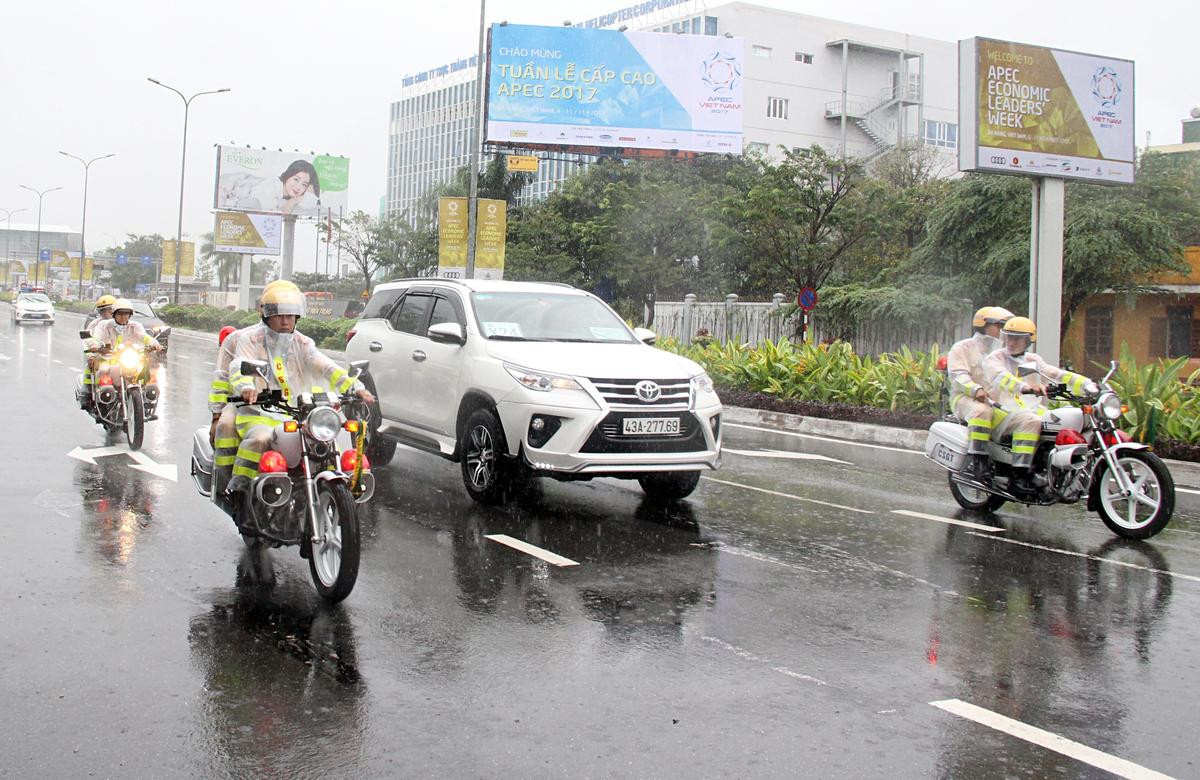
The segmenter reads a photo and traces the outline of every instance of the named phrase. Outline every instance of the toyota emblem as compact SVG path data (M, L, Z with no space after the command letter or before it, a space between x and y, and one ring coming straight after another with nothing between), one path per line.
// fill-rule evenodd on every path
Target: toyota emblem
M661 389L657 383L649 380L644 380L637 383L635 387L636 394L639 399L644 402L649 403L657 401L661 394Z

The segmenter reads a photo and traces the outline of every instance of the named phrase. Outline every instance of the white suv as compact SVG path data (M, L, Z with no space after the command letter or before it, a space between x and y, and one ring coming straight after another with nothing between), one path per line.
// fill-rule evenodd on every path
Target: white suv
M573 481L601 476L637 479L648 496L666 500L682 498L694 490L702 470L719 468L721 404L704 369L691 360L651 347L655 334L640 328L634 331L599 298L566 285L477 280L413 279L379 285L350 336L346 351L349 360L370 360L368 386L380 399L367 450L377 466L391 460L397 441L460 462L466 491L479 502L500 502L532 475Z

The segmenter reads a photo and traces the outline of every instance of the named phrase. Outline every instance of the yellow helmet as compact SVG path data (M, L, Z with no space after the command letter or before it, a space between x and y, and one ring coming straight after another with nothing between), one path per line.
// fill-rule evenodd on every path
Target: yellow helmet
M982 328L989 324L1002 324L1014 317L1013 313L1001 307L995 306L984 306L975 312L972 322L973 328Z
M294 315L298 317L303 317L305 312L305 297L294 283L284 280L279 280L265 288L262 297L261 315L264 320L276 315Z
M1013 317L1004 324L1001 332L1006 335L1023 335L1028 336L1030 341L1035 341L1037 331L1035 323L1030 319L1026 317Z
M256 307L261 310L263 299L267 292L281 285L292 284L292 283L281 279L277 279L266 284L256 301Z
M112 305L114 317L120 310L128 311L132 316L133 310L131 302L125 298L118 299L115 299Z
M115 304L117 299L112 294L104 294L96 301L95 308L98 311L104 308L110 308Z

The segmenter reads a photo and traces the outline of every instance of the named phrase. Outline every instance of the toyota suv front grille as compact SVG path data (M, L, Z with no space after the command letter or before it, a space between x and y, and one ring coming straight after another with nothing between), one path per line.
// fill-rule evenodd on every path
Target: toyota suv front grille
M652 379L646 380L626 379L590 378L589 381L593 384L610 407L627 408L688 409L690 404L690 381L686 379Z

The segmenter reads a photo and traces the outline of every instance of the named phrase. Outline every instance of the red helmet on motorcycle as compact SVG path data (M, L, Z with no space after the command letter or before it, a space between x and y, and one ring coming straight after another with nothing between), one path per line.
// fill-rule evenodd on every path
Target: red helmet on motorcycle
M224 326L219 332L218 337L218 341L219 345L222 345L225 339L232 333L237 329L233 326Z

